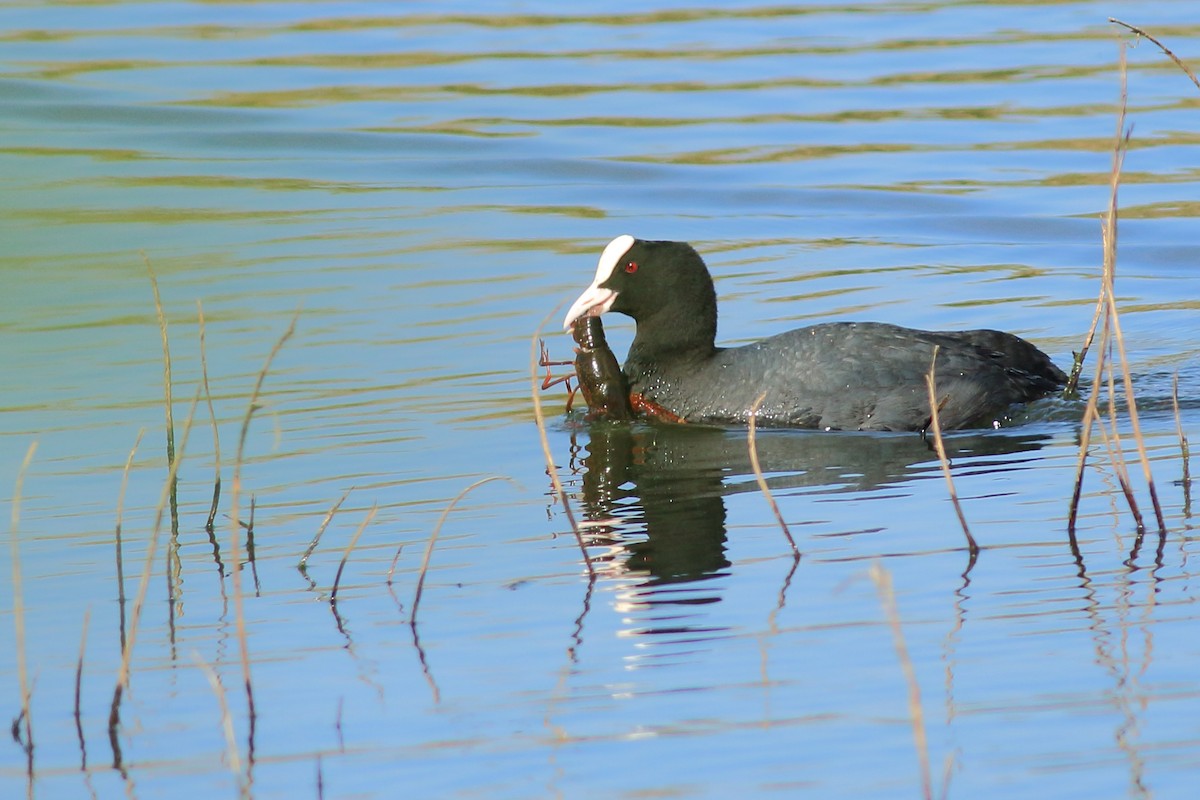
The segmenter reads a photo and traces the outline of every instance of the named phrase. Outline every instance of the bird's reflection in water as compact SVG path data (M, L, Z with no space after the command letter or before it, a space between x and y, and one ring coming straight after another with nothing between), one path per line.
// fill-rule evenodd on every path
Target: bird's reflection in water
M727 556L727 516L724 495L758 490L749 460L746 431L681 425L593 423L575 433L586 432L587 442L572 466L582 474L582 503L586 537L592 547L608 545L611 550L597 560L598 571L620 580L617 609L628 615L629 634L682 634L691 638L721 635L706 613L694 607L720 601L732 565ZM932 446L917 434L894 434L768 430L759 432L756 441L760 462L772 490L807 487L819 492L850 494L900 484L922 474L941 478ZM955 434L945 440L949 458L962 465L971 459L986 457L973 471L1013 469L1051 439L1050 434L1006 430ZM793 505L788 517L803 516Z

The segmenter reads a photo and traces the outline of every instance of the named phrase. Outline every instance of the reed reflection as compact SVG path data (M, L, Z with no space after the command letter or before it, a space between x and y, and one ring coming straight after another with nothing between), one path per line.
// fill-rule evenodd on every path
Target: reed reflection
M643 589L704 579L732 566L726 555L727 519L725 495L758 490L750 462L745 431L682 425L593 423L586 428L588 438L572 466L582 473L582 506L593 545L608 541L616 548L607 560L610 571L643 578ZM860 492L901 484L918 477L939 477L936 455L919 435L768 430L759 432L756 445L771 490L811 489L814 493ZM947 456L961 464L970 458L972 472L1005 470L1026 459L1051 439L1040 433L981 432L946 438ZM793 497L789 517L800 517Z

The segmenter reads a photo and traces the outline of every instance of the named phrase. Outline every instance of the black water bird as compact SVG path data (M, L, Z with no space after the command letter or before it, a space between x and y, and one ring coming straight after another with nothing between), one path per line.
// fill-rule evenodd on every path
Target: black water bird
M937 347L935 379L942 428L999 427L1013 407L1051 394L1066 382L1066 375L1038 348L1013 334L992 330L939 332L911 329L883 323L832 322L791 330L738 348L716 347L717 305L715 289L707 267L695 249L685 242L639 240L624 234L609 243L601 254L594 281L567 312L564 329L580 317L616 311L636 320L636 333L623 366L637 409L651 409L656 416L688 422L723 424L746 423L757 399L765 394L756 417L761 424L833 430L925 430L931 417L926 380Z

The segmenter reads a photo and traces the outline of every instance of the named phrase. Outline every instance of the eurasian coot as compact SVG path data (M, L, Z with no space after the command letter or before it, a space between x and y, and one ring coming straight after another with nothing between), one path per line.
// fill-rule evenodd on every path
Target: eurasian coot
M1015 335L993 330L930 332L880 323L830 322L789 331L738 348L716 348L717 306L713 282L701 256L685 242L639 240L624 234L608 244L600 256L595 279L566 314L565 329L581 316L617 311L636 320L636 333L624 365L634 399L684 421L722 424L746 422L756 399L766 392L757 417L764 424L825 429L878 430L923 430L931 421L925 378L938 347L935 375L941 424L945 429L1000 425L1011 406L1045 396L1066 383L1066 376L1041 350Z

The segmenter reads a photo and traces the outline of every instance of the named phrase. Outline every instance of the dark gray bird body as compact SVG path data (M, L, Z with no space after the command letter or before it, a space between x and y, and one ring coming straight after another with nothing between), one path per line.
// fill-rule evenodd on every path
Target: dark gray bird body
M568 314L568 323L580 316L614 310L634 317L638 328L623 368L632 392L688 422L745 423L756 401L763 396L757 419L764 424L825 429L878 430L923 430L931 417L926 380L937 348L934 372L941 424L946 429L999 425L1012 406L1044 397L1065 383L1066 377L1041 350L1015 335L993 330L930 332L881 323L831 322L793 330L737 348L715 347L717 312L715 291L704 261L687 243L637 240L626 236L613 241L602 256L595 281Z

